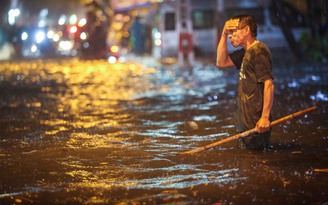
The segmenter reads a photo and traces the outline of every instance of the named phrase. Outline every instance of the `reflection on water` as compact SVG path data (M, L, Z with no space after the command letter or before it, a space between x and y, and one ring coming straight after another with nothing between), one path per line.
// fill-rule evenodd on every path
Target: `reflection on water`
M293 72L294 76L288 75L289 69L278 70L276 80L276 118L280 117L310 106L315 103L319 105L319 113L314 113L274 129L273 136L274 151L265 154L236 148L236 142L229 143L225 146L197 154L183 156L179 153L228 137L235 133L233 114L235 108L236 82L235 74L219 71L214 66L197 63L191 75L173 65L164 67L150 58L136 59L139 63L108 64L104 61L80 61L74 60L52 61L2 62L0 73L0 113L2 117L0 132L0 160L3 167L1 171L0 199L9 204L14 200L37 201L45 202L45 198L62 203L79 202L83 203L152 204L168 203L190 204L233 203L260 204L265 201L269 204L308 202L328 202L327 184L327 176L324 172L320 174L314 171L327 169L327 154L328 148L326 118L322 117L327 111L327 91L323 89L327 81L327 74L323 75L317 69L306 75L300 71Z

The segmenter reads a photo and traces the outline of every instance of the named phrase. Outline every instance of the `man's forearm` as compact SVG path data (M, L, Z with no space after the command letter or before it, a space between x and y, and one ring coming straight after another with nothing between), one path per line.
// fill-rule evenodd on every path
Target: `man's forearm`
M229 57L227 49L227 35L222 32L222 33L217 49L217 58L216 65L219 67L227 67L226 65L229 60L230 60Z
M273 105L274 97L274 87L273 80L271 79L264 81L264 91L263 100L264 100L263 104L263 108L261 118L264 118L269 119L271 110Z

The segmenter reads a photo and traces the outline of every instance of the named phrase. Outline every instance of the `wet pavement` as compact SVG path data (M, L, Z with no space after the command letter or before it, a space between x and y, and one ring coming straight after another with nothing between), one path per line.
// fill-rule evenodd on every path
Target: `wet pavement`
M301 117L274 127L271 141L273 148L268 152L239 149L235 140L219 147L191 155L181 155L180 153L235 135L234 116L237 82L237 74L234 69L221 71L211 63L197 61L191 73L187 68L180 68L175 64L162 64L151 58L130 57L127 63L110 64L105 61L82 61L75 59L49 60L34 60L15 62L0 62L0 164L0 204L191 204L328 204L328 129L327 125L328 83L327 65L276 60L274 68L275 78L275 101L273 111L274 120L315 105L319 109Z

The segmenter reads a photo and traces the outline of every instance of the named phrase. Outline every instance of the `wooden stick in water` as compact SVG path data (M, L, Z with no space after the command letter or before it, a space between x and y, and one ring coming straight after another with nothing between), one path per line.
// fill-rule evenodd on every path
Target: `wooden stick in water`
M219 141L215 142L211 144L206 145L202 147L197 148L189 151L183 152L180 154L191 154L199 152L218 146L230 141L246 137L252 134L257 132L257 129L255 128L249 130L235 135ZM317 109L317 106L313 106L313 107L308 108L289 115L281 118L272 122L271 121L270 127L280 124L286 121L303 115L309 112L313 111Z

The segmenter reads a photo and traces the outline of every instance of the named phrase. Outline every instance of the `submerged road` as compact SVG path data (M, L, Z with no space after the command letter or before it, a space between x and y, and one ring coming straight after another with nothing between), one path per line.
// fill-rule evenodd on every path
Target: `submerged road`
M274 69L275 77L275 102L273 111L275 119L312 106L318 106L318 110L273 128L272 141L273 149L269 152L245 150L238 148L236 142L230 142L220 147L192 155L180 155L180 153L235 135L234 116L237 82L237 74L234 69L222 71L210 64L197 62L191 72L174 64L164 65L151 58L145 57L131 57L127 63L110 64L105 61L53 60L34 60L15 62L0 62L0 204L185 204L328 204L328 121L327 117L328 99L328 74L325 65L293 63L276 61Z

